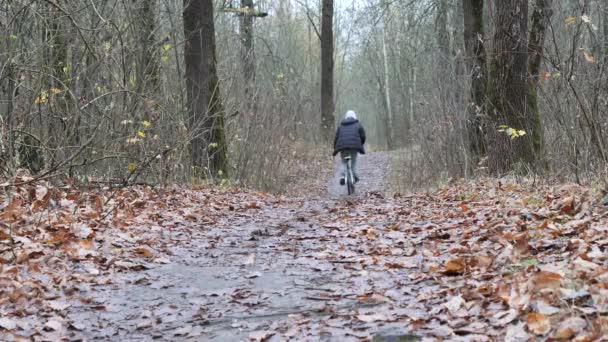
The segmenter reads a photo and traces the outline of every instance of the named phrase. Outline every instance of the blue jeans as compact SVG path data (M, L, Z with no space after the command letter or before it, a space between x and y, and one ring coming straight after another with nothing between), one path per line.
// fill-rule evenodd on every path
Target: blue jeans
M356 180L359 179L358 174L356 170L358 151L356 150L344 150L340 152L340 153L342 164L342 177L346 177L347 168L347 164L346 157L350 156L351 158L351 165L353 173L354 176Z

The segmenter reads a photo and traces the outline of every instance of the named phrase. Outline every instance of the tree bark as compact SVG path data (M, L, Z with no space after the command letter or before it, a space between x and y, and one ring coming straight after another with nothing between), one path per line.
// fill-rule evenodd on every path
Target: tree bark
M462 0L464 16L464 39L467 58L467 64L471 78L471 82L470 99L467 111L467 133L469 141L468 147L474 163L486 155L486 148L485 139L482 126L482 117L485 112L485 97L487 76L486 55L484 43L484 37L485 33L483 20L484 10L484 0Z
M331 143L333 137L335 122L334 113L335 109L334 94L334 48L333 25L333 10L334 12L333 0L322 0L321 48L321 130L325 143Z
M75 102L70 93L71 81L70 66L68 62L69 26L62 13L54 6L49 6L49 26L46 31L46 38L49 42L48 61L51 76L48 83L49 88L46 92L50 112L48 117L47 130L51 167L67 158L66 149L78 147L80 141L78 131L80 120Z
M602 52L604 56L604 63L608 63L608 2L606 1L602 1L602 13L601 13L603 32L603 50Z
M254 35L253 26L254 16L252 15L254 12L254 5L253 0L241 0L241 9L244 13L240 18L241 58L245 85L244 86L244 97L248 114L253 114L250 112L255 112L255 91L256 63L254 45Z
M489 137L489 164L490 172L494 174L502 174L514 170L519 171L538 170L538 161L542 156L537 154L533 137L542 137L540 124L540 120L531 115L528 106L528 25L528 0L501 0L496 3L496 14L494 36L494 55L489 69L488 96L490 109L491 125L488 129ZM498 129L502 125L518 130L524 130L527 134L514 139Z
M394 147L393 140L393 113L391 97L391 90L389 72L389 63L387 49L387 43L386 41L388 20L386 20L386 13L384 21L382 25L381 37L382 39L382 48L384 80L383 92L383 96L385 97L386 123L386 135L387 149L391 151ZM389 13L389 6L390 5L386 4L386 12Z
M537 156L544 157L545 153L544 138L542 127L541 117L538 104L538 92L540 69L544 53L544 44L547 31L553 12L553 0L535 0L535 6L531 17L531 23L529 47L529 64L528 71L530 75L528 85L528 107L530 119L535 127L540 128L532 131L532 136L534 151ZM539 170L548 171L548 164L547 160L543 158L538 161Z
M140 72L138 73L139 93L155 93L159 90L160 80L159 47L155 35L155 28L154 1L143 1L140 10L140 17L142 21L141 32L141 38L142 45L140 61Z
M186 71L188 123L192 138L190 145L190 152L195 172L202 176L206 174L208 177L227 176L227 149L224 128L224 111L221 98L216 63L215 31L212 0L184 0L183 20L186 41L184 50Z

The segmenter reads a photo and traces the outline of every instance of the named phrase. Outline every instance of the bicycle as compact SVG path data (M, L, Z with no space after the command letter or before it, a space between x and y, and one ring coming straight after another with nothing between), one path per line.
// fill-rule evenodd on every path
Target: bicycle
M346 182L348 195L350 195L354 194L355 190L355 179L354 174L352 168L352 160L351 156L347 156L346 158L345 156L346 166L347 166L345 178L346 178Z

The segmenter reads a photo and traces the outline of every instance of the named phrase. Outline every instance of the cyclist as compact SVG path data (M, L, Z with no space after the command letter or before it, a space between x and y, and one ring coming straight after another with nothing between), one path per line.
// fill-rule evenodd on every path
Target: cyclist
M359 181L358 174L356 170L356 162L358 153L365 154L364 148L363 146L366 140L365 130L357 119L357 115L354 111L348 110L345 115L344 118L337 129L334 141L334 156L340 153L342 162L342 175L340 179L340 185L345 185L345 177L347 168L346 157L351 156L352 168L355 179L355 183Z

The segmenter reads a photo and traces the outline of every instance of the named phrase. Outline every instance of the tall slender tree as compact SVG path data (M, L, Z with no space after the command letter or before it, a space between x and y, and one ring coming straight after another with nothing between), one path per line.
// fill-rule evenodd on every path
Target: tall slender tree
M243 12L240 16L240 28L241 50L241 54L243 73L245 81L244 90L246 105L248 112L255 108L255 87L256 65L254 45L254 33L253 29L254 13L254 5L253 0L241 0L241 11Z
M544 44L547 31L553 11L553 0L535 0L535 5L531 17L531 22L529 46L529 74L530 74L528 87L528 105L529 115L534 127L540 128L533 131L532 140L535 154L540 157L544 157L544 151L545 149L541 118L538 103L538 92L540 69L544 54ZM543 159L538 161L539 171L548 168L548 162Z
M193 165L201 175L206 174L212 177L226 175L227 169L227 149L224 128L224 112L217 73L216 60L215 32L212 0L184 0L183 20L186 40L184 53L185 57L186 70L188 122L191 134L190 151Z
M469 142L469 151L475 161L486 155L486 148L482 125L482 116L485 112L485 98L487 74L486 57L484 42L485 34L483 18L484 12L484 0L462 0L463 11L464 15L464 39L467 58L467 64L471 78L471 84L470 97L467 114L467 127Z
M334 48L333 19L334 5L333 0L322 0L321 47L321 131L325 142L328 143L332 140L332 134L334 130L335 122L334 113L335 109L334 88Z

